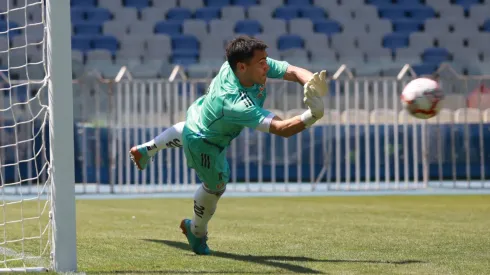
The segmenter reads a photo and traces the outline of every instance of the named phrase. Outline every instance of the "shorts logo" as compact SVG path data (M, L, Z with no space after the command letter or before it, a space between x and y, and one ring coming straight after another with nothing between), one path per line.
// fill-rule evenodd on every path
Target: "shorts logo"
M202 153L201 154L201 158L202 164L200 164L204 167L209 169L210 167L210 159L209 155Z

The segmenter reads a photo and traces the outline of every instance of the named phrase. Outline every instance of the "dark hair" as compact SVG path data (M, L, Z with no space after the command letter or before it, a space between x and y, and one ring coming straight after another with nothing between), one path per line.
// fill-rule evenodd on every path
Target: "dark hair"
M229 42L226 48L226 54L227 60L229 64L233 71L236 71L237 63L240 62L248 62L253 58L255 50L263 50L267 49L267 45L263 41L247 36L243 35L236 38Z

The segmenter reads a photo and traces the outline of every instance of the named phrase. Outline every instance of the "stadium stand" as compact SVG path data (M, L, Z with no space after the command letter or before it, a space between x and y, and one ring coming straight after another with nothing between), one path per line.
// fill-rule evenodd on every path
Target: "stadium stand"
M183 65L190 77L202 77L205 73L219 69L216 65L224 60L223 54L215 51L222 51L227 41L239 34L247 34L264 39L269 45L269 56L277 58L291 58L291 61L314 70L321 68L334 68L346 63L356 75L386 75L394 72L405 64L411 64L418 74L432 73L442 62L448 62L460 74L490 74L490 1L476 0L110 0L71 0L71 17L73 25L72 45L74 52L74 78L88 69L97 69L104 76L110 78L115 76L114 66L125 65L134 69L136 63L141 72L135 72L141 77L165 76L166 68L176 64ZM38 10L26 14L13 12L0 19L0 32L5 32L9 20L10 27L38 19L41 15ZM21 33L19 29L8 34L12 44ZM12 4L25 6L25 1L13 0ZM94 58L106 61L94 66ZM156 68L155 73L146 73Z

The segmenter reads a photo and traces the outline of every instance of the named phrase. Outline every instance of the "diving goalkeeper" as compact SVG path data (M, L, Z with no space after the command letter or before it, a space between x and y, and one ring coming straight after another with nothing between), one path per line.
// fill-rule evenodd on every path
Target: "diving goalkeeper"
M183 146L188 166L194 169L203 183L194 194L194 211L193 220L185 219L181 221L180 227L194 253L201 255L211 254L207 242L207 225L215 212L218 200L225 191L229 178L230 170L226 157L226 151L231 142L246 127L288 138L311 126L324 115L323 97L328 93L325 71L314 74L304 69L290 65L284 61L277 61L267 57L266 44L259 40L245 36L241 36L228 43L226 51L227 60L211 83L206 94L197 99L188 109L185 123L181 122L166 130L151 141L131 148L130 155L136 166L141 170L146 168L149 160L161 149ZM302 115L287 119L283 119L263 108L267 93L265 86L267 77L297 82L304 86L304 103L308 108Z

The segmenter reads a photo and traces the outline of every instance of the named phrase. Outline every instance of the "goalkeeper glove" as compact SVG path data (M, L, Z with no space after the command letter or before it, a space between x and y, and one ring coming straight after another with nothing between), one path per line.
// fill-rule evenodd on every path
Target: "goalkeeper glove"
M304 84L305 92L307 91L307 87L309 87L313 93L317 96L322 97L326 96L328 92L328 87L326 79L326 72L324 69L323 71L314 73L312 78L307 82Z
M309 108L306 112L302 114L301 119L305 124L306 129L307 128L314 124L318 120L322 118L324 114L324 107L323 98L328 92L328 86L326 80L326 72L324 69L323 71L314 73L312 78L304 84L304 102Z
M301 119L304 123L306 128L310 127L312 125L318 120L322 118L324 114L324 103L322 98L316 95L315 94L308 86L305 90L305 93L304 102L308 108L308 110L304 112L301 116Z

